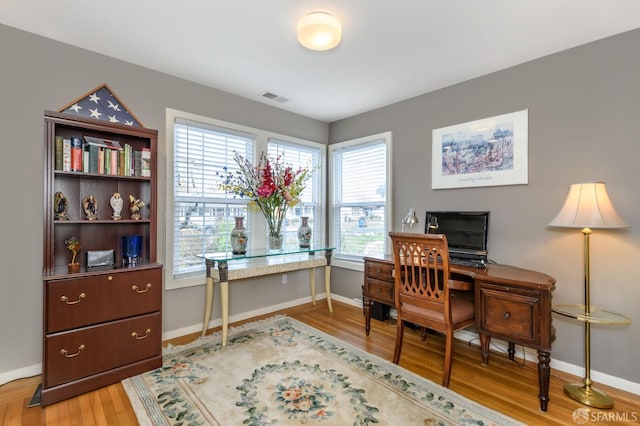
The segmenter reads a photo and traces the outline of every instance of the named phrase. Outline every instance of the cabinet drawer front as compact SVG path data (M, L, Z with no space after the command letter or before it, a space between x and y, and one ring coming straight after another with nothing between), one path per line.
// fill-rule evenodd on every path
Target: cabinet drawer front
M394 285L387 282L370 279L368 279L365 285L365 296L374 300L392 305L394 304Z
M162 284L162 269L137 270L125 272L51 281L46 283L46 333L50 333L142 314L161 310Z
M366 263L365 261L366 267L365 273L367 277L389 282L394 282L393 274L394 266L392 263L380 263L368 261Z
M480 288L481 308L477 308L476 313L480 315L482 331L485 331L503 336L507 340L519 343L539 344L540 335L539 328L540 309L538 294L530 293L503 291L487 288Z
M161 316L159 312L134 318L52 335L45 338L45 348L44 387L47 388L121 366L133 362L159 355L161 351Z

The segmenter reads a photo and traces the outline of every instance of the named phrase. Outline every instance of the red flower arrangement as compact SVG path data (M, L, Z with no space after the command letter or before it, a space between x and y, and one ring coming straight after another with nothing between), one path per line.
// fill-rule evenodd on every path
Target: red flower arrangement
M293 206L299 202L299 197L306 186L306 182L311 174L310 169L301 167L297 168L285 163L283 157L279 156L273 159L263 152L257 165L253 166L248 160L237 152L234 158L240 169L230 173L225 166L225 174L220 187L228 192L250 200L249 206L259 209L263 214L267 222L270 237L282 239L282 225L289 207Z

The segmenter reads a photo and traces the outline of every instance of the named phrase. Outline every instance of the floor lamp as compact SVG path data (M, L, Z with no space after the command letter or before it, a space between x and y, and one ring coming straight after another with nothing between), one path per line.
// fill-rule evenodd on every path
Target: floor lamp
M592 387L592 382L590 376L590 323L617 324L626 324L630 322L629 317L592 306L590 300L590 265L589 240L593 229L613 229L629 227L617 213L608 196L604 183L582 183L571 185L563 206L557 215L548 226L568 228L581 228L584 239L584 305L554 305L553 311L562 315L583 321L585 329L585 377L582 384L565 384L564 391L572 398L588 406L607 409L613 407L613 401L611 397Z

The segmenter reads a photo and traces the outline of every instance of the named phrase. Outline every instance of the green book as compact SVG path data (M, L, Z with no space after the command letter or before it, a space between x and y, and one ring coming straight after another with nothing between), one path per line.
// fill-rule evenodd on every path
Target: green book
M55 170L63 170L63 137L61 136L56 136L55 139L55 162L54 166Z

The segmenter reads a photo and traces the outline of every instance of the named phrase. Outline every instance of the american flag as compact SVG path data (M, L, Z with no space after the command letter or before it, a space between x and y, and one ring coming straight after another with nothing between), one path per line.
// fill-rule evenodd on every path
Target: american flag
M83 97L73 102L68 106L63 108L61 112L95 119L137 127L143 127L138 121L127 109L118 98L114 95L105 83L90 92Z

